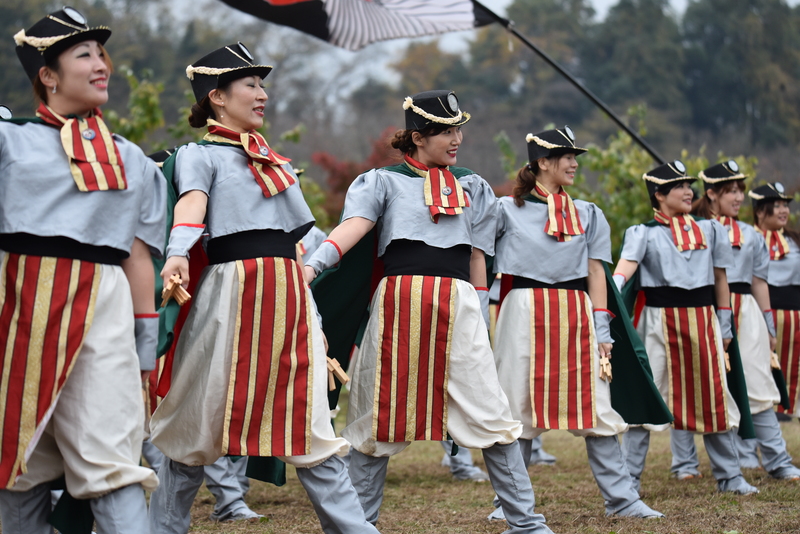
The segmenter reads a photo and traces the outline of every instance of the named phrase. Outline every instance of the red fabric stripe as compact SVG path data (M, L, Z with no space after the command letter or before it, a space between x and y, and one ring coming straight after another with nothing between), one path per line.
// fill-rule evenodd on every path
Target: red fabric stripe
M293 445L292 450L298 455L306 453L305 446L306 442L305 438L306 418L309 399L307 395L309 384L308 370L312 364L311 357L311 349L308 345L308 339L310 326L307 320L308 308L307 295L305 289L303 274L299 264L292 260L283 258L288 273L293 269L296 273L298 283L293 287L300 300L295 302L299 309L299 322L297 326L297 347L296 352L298 371L295 378L295 397L293 401Z
M666 341L668 345L668 354L667 356L670 360L673 371L670 378L672 385L673 394L671 407L675 418L675 428L680 429L687 429L682 413L683 409L682 396L684 386L680 379L680 373L674 371L681 368L681 364L679 356L680 344L678 322L676 321L673 309L665 309L661 312L666 314L666 324L667 326Z
M696 316L698 331L700 336L699 345L699 368L698 377L715 380L717 374L709 365L709 352L706 348L706 340L712 325L707 323L707 319L705 316L705 309L701 308L693 310ZM712 419L715 406L714 404L715 399L713 390L706 388L701 388L702 400L702 406L703 428L698 428L701 430L708 430L712 425ZM711 333L713 337L713 329Z
M567 377L567 389L566 393L568 405L567 418L568 424L570 428L578 428L578 414L583 411L581 390L580 392L578 388L578 353L575 342L568 344L567 351L568 372ZM577 314L575 299L575 292L570 291L566 293L568 325L576 324Z
M713 365L713 386L714 404L713 408L717 414L717 423L714 430L720 431L728 429L727 418L727 414L725 408L725 403L724 378L720 369L719 361L724 358L724 354L719 353L713 326L714 326L715 313L711 306L703 308L704 319L707 326L706 335L710 346Z
M5 415L3 429L3 441L0 445L0 489L5 489L17 474L13 470L17 455L21 402L19 397L14 390L10 388L13 383L21 383L18 370L16 376L12 375L16 382L9 381L9 390L6 398L2 399ZM6 272L2 273L5 278L6 293L2 311L0 315L0 332L3 340L7 340L12 335L11 328L11 323L17 302L15 289L17 278L24 274L19 272L19 266L20 254L8 254L8 261ZM2 343L0 347L0 363L4 369L6 358L12 358L12 369L15 362L13 358L13 347L11 353L6 353L6 344Z
M408 390L410 349L409 342L411 326L411 284L414 276L400 276L399 324L397 340L397 365L395 370L396 384L396 407L394 425L394 440L404 440L407 419L405 408L410 400L425 402L427 392L415 392L410 395ZM421 400L417 395L423 396Z
M737 293L732 292L731 295L732 307L732 311L734 327L738 333L740 321L739 313L740 315L741 309L742 295Z
M546 380L545 371L545 360L546 356L545 345L545 340L546 332L538 310L544 310L545 302L545 289L530 289L531 295L530 297L532 310L536 310L536 319L534 323L535 341L533 349L535 357L533 360L534 364L533 374L535 382L542 383ZM538 428L547 428L547 419L544 412L545 400L545 395L544 388L533 387L533 396L534 426Z
M431 423L433 440L444 440L446 432L444 414L446 407L443 402L447 395L443 388L444 383L447 359L443 357L436 358L434 369L434 398ZM446 354L448 349L448 335L450 320L450 306L451 294L453 287L451 278L442 278L439 295L433 295L433 298L438 298L440 309L436 327L437 328L435 346L436 354L441 355Z
M415 439L420 440L425 439L425 433L427 418L426 402L428 386L431 379L427 372L429 366L430 360L433 356L430 352L430 346L429 341L432 334L431 329L431 324L433 312L433 307L423 305L421 311L420 340L419 372L417 390L416 422L415 435ZM432 294L435 281L435 277L423 277L422 295ZM436 429L436 424L432 421L432 427Z
M249 361L253 352L252 337L254 326L255 295L256 283L249 283L249 277L255 277L256 259L243 260L244 279L239 281L243 286L242 301L240 305L241 309L238 352L238 361L234 370L235 378L228 437L229 441L229 448L227 453L231 455L237 455L241 453L241 437L244 430L244 416L247 398L249 367Z
M57 380L56 376L58 355L59 335L61 328L61 319L64 313L68 299L69 283L71 272L72 260L62 258L57 260L54 275L54 281L50 301L50 308L42 352L41 371L36 420L41 420L51 404L52 393Z
M94 170L91 165L86 162L87 157L82 144L83 139L80 130L80 121L72 121L72 131L73 147L75 159L74 163L78 166L81 171L85 183L88 190L98 190L98 182Z
M385 371L387 355L389 355L389 365L394 341L393 330L395 303L394 296L397 276L386 277L383 305L384 315L384 329L382 333L380 350L382 359L381 365L379 399L379 406L388 406L391 402L391 374ZM389 410L379 410L377 434L376 441L389 441Z
M792 310L774 310L774 314L783 322L783 332L779 352L781 368L785 375L789 397L790 408L787 410L780 405L778 409L783 413L794 413L797 407L797 399L800 392L800 327L800 311ZM792 334L794 334L794 342L792 343Z
M261 312L259 326L259 336L256 347L252 347L248 353L248 368L254 352L257 359L255 374L255 384L263 386L254 388L253 394L251 418L247 429L246 442L247 452L255 455L260 448L260 433L267 392L267 387L272 365L271 356L273 340L275 289L269 282L266 276L271 267L268 261L264 259L265 278L262 284L263 294L260 304ZM252 283L252 296L255 304L257 286ZM244 262L252 262L254 270L252 276L256 276L255 271L257 260L251 259ZM255 314L253 314L253 323L255 326ZM249 288L245 287L245 292L249 292ZM275 447L274 442L269 445ZM240 360L242 355L240 351Z
M271 357L271 351L277 344L281 353L277 366L278 375L273 402L273 418L272 447L274 451L290 450L291 443L286 444L285 431L287 422L287 409L290 401L288 389L291 365L289 355L291 344L287 348L287 343L291 343L289 333L294 325L294 319L295 305L291 302L293 298L287 287L277 287L277 281L274 274L276 262L281 260L274 258L269 259L265 258L264 287L264 300L262 304L262 314L264 305L272 307L273 305L268 298L278 299L283 298L287 306L286 316L282 318L274 315L274 322L283 320L286 333L283 339L275 339L271 335L269 341L265 339L259 349L260 358ZM263 351L269 346L270 352ZM264 333L271 333L271 329Z
M550 401L549 412L547 415L549 428L558 428L558 411L559 413L558 399L560 391L560 384L558 371L553 372L553 363L558 363L551 355L558 355L561 349L560 338L560 327L559 320L560 312L557 289L545 289L548 296L547 304L549 308L550 317L548 334L550 343L550 353L551 367L550 375L547 377L550 394Z

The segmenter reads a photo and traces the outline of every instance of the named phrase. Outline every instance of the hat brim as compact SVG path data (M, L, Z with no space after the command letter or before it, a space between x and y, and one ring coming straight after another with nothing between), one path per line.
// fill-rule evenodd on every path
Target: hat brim
M250 76L258 76L263 79L266 78L271 71L273 67L264 65L256 65L254 66L250 66L232 69L232 70L219 75L217 87L221 87L238 79Z

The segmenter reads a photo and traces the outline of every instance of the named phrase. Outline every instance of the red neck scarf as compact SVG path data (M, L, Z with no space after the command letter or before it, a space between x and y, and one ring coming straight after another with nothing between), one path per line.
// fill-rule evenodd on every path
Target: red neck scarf
M789 253L789 245L784 234L784 229L774 230L764 230L756 226L756 229L764 235L769 251L771 260L780 260Z
M570 241L572 236L584 234L585 232L581 224L578 213L572 199L563 189L559 187L559 192L552 194L543 186L537 183L531 193L535 197L547 203L549 217L544 229L545 233L554 237L560 242Z
M431 218L434 223L438 223L438 216L443 215L455 215L463 213L463 207L470 207L470 202L461 185L447 167L439 167L429 168L405 154L404 159L407 166L418 175L425 178L424 187L425 204L429 207Z
M654 210L655 212L654 218L658 223L670 227L675 245L679 251L692 250L701 250L707 248L706 238L702 230L695 220L689 214L683 214L670 218L658 210Z
M36 111L36 115L49 125L59 128L62 146L69 160L70 170L78 189L83 192L114 190L127 190L127 184L124 167L118 148L108 128L104 122L99 108L94 109L91 117L86 118L66 117L60 116L42 102Z
M264 196L268 198L284 191L297 181L293 174L283 169L282 166L292 160L282 157L271 149L262 135L254 130L244 133L234 131L211 119L207 120L208 132L204 137L205 141L226 143L242 147L248 157L248 165L256 181L261 188Z
M728 234L732 247L741 248L741 246L744 242L741 230L738 224L734 218L725 216L715 217L722 225L728 227Z

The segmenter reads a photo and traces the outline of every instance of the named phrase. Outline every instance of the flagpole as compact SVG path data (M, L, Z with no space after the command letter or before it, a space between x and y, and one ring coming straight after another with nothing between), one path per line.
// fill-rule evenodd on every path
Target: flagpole
M594 93L568 72L556 61L515 29L513 22L500 16L485 6L477 0L472 0L473 3L517 38L563 76L596 105L600 108L621 128L649 154L659 164L665 163L664 158L637 133L632 129L599 98Z

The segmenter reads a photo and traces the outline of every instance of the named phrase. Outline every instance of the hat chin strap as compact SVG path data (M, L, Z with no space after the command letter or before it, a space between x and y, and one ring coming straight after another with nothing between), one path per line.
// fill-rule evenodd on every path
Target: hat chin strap
M449 125L453 125L459 122L463 118L463 113L459 110L459 114L453 117L445 118L439 117L427 112L413 104L413 99L410 97L406 97L403 104L403 109L406 110L411 109L417 114L433 122Z

